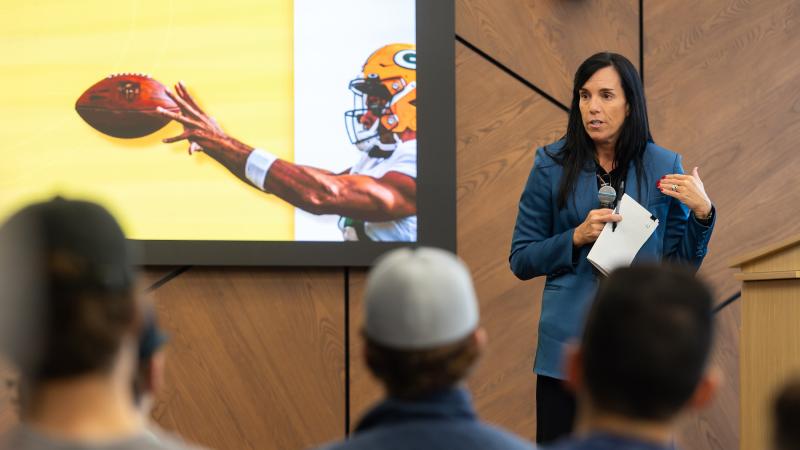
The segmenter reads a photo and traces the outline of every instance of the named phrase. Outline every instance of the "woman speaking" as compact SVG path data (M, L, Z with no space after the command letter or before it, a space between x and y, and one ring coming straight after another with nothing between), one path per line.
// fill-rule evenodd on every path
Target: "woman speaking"
M575 399L562 385L562 351L565 344L579 334L583 316L596 289L599 275L585 257L605 224L622 220L613 210L599 203L598 191L613 188L618 200L626 193L657 217L660 224L638 253L632 264L665 260L698 268L705 257L716 214L695 167L690 175L684 174L680 155L654 144L650 132L643 88L636 69L625 57L612 53L597 53L581 64L574 77L573 94L566 133L562 139L537 150L533 167L520 200L509 260L512 271L519 278L525 280L544 275L545 279L534 369L536 374L537 442L546 443L570 432L575 413Z

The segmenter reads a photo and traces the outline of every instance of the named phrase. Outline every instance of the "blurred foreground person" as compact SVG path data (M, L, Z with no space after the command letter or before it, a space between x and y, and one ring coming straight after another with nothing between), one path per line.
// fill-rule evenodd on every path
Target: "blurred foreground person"
M588 316L580 346L568 353L566 374L578 400L578 412L574 436L561 441L549 448L556 450L674 450L673 439L677 419L682 412L703 407L710 403L719 384L720 372L707 366L713 334L712 319L712 298L708 289L687 270L669 267L634 266L613 272L601 285Z
M800 450L800 379L796 379L787 383L778 394L775 400L774 407L774 416L773 441L775 450Z
M534 449L533 445L509 433L483 423L476 416L470 397L463 382L485 347L486 333L479 325L478 304L468 269L456 256L445 251L431 248L421 248L416 250L403 249L394 251L383 257L370 273L365 290L364 306L365 310L363 335L365 342L365 356L368 367L384 386L387 397L364 416L349 440L330 446L327 450L396 449L482 449Z
M105 209L94 203L57 199L29 206L13 215L0 230L0 350L19 370L22 378L21 423L0 439L0 448L19 450L100 449L122 450L135 449L182 449L186 447L174 439L153 436L146 432L143 420L135 406L132 386L137 366L137 346L142 310L137 297L131 251L119 225Z
M138 345L138 365L133 384L134 400L148 431L156 438L163 434L158 425L150 420L153 407L156 399L164 387L164 372L165 368L167 336L161 331L154 311L145 313L140 333Z

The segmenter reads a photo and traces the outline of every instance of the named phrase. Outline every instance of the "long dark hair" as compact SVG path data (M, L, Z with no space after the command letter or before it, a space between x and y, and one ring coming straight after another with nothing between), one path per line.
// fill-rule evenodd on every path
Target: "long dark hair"
M595 145L585 130L579 106L580 97L579 91L594 73L603 68L613 66L621 78L621 82L629 108L629 113L624 122L615 148L614 167L620 168L623 179L630 163L634 161L640 193L644 177L643 156L647 143L653 141L650 130L643 87L637 71L630 61L622 55L608 52L602 52L593 55L584 61L577 70L574 78L573 93L567 129L564 139L565 143L562 149L554 154L548 153L564 168L558 195L558 207L565 208L567 200L574 191L580 171L594 168L595 152Z

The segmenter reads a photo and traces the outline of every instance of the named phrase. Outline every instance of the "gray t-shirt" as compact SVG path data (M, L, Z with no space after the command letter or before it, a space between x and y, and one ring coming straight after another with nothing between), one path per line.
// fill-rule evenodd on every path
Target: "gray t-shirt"
M116 440L111 440L91 442L81 442L61 440L50 436L46 436L21 424L0 438L0 450L124 450L191 450L196 448L187 445L174 437L158 431L146 430L134 435Z

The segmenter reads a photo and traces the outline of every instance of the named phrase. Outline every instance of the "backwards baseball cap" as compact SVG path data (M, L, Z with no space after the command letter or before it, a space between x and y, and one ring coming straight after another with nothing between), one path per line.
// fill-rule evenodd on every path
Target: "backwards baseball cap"
M122 230L112 215L101 206L90 202L56 197L49 201L31 205L16 213L2 228L3 243L15 251L15 256L32 255L32 261L38 264L39 272L53 288L95 291L120 291L129 289L134 281L133 256Z
M457 256L443 249L424 248L394 250L381 258L369 274L365 291L365 333L374 342L392 348L402 350L423 350L453 343L466 337L477 328L479 319L478 304L468 268Z
M49 201L33 204L15 213L0 229L0 339L0 348L23 370L40 364L36 359L46 347L52 346L53 338L49 335L55 328L62 329L71 317L79 313L77 303L64 300L78 294L122 294L132 289L135 278L132 250L117 222L107 210L94 203L57 197ZM110 302L102 307L111 314L127 306Z

